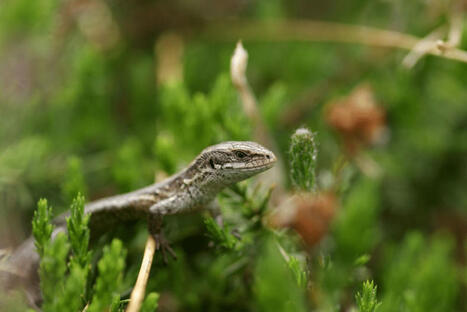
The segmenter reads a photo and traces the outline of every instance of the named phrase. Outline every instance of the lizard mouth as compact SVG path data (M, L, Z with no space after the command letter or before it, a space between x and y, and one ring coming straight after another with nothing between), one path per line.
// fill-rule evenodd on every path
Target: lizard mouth
M247 163L228 163L223 166L223 169L228 170L254 171L263 171L269 169L273 167L277 160L277 159L274 154L270 153L263 158L259 158L254 160L252 160Z

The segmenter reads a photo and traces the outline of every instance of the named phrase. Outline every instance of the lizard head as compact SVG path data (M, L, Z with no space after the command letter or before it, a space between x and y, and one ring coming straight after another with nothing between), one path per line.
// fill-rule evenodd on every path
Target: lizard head
M276 161L275 155L269 150L255 142L241 141L231 141L218 144L207 148L201 153L200 158L204 170L211 173L216 177L217 182L225 185L229 185L241 181L266 170L272 167Z

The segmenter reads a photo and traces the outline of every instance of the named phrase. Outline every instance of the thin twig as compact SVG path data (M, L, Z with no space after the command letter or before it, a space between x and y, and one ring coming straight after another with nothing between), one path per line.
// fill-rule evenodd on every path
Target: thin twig
M252 123L254 128L254 139L260 143L270 147L274 145L260 114L256 98L252 90L249 85L246 75L246 71L248 58L248 54L240 41L238 41L234 53L231 59L231 76L233 84L239 93L245 114Z
M445 31L445 27L439 27L424 38L419 41L414 47L406 56L401 63L408 68L412 68L420 59L430 51L435 48L439 46L439 41L443 36Z
M241 100L245 114L252 123L254 132L253 136L256 141L268 147L277 155L278 149L275 143L262 119L256 98L252 90L249 85L246 75L246 71L248 59L248 54L239 40L231 59L231 78L233 84L237 90ZM280 193L281 193L280 188L284 181L282 164L278 163L275 167L270 170L260 177L261 181L267 184L275 184L276 186L275 196Z
M436 42L438 50L439 50L443 53L450 49L456 48L459 44L461 40L462 35L463 23L463 14L455 8L451 14L450 19L450 26L447 41L439 40Z
M146 244L141 266L140 269L135 286L132 292L130 297L130 301L128 306L126 312L138 312L142 304L145 294L146 287L150 272L153 259L155 253L156 245L157 244L153 236L149 234Z
M451 15L450 25L450 29L448 37L448 44L449 44L454 47L457 47L461 41L463 25L463 13L460 11L454 10Z
M378 29L372 27L344 24L329 22L305 20L289 20L287 21L278 21L274 23L267 22L249 21L214 24L209 25L203 34L220 40L235 40L239 38L246 40L281 42L302 41L306 42L310 41L333 42L356 43L372 46L412 50L422 38L394 31ZM426 53L449 59L467 63L467 51L462 50L455 48L449 49L443 53L436 47Z

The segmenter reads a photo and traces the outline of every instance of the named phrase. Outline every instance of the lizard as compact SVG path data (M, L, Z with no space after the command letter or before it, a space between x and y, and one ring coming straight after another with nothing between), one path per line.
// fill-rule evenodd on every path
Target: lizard
M205 148L185 169L161 182L153 184L131 192L102 199L86 204L84 208L84 213L89 216L89 225L91 236L101 233L122 222L143 218L147 218L149 233L154 236L157 243L156 248L161 250L164 256L166 251L175 257L174 253L164 236L162 230L162 221L164 216L207 210L221 223L219 208L215 200L216 195L225 188L262 172L272 167L276 161L276 156L269 150L257 143L246 141L229 141ZM29 301L35 303L40 302L39 280L37 272L40 260L34 245L34 240L31 236L15 250L9 261L22 278ZM66 232L66 213L54 219L56 227L51 237L55 237L59 232Z

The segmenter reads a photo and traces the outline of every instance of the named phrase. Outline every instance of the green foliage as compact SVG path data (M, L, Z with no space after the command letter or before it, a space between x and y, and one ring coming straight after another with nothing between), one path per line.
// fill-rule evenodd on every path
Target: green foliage
M243 217L248 219L253 227L260 227L261 225L262 218L266 212L271 195L273 190L273 186L266 190L262 190L261 185L252 186L249 182L245 181L230 187L231 194L225 197L221 202L226 204L240 211Z
M138 188L141 184L141 176L140 169L142 161L143 153L142 149L141 144L137 139L132 138L122 143L117 152L115 164L113 171L113 176L116 182L120 186L122 190L129 191Z
M278 82L271 86L264 95L261 100L261 108L262 114L265 120L269 127L273 128L280 123L281 112L285 109L288 102L288 97L287 86L283 83Z
M316 134L304 128L300 128L292 135L291 140L289 153L291 174L290 174L293 185L298 189L305 191L311 191L315 187L316 181L317 148L316 138Z
M77 263L72 263L67 274L67 263L66 259L70 248L65 233L58 233L54 240L47 242L42 256L39 270L39 274L41 282L40 286L44 302L43 301L42 310L47 312L52 311L67 311L65 310L75 311L79 310L82 305L82 296L86 281L86 269L81 267Z
M119 296L118 290L121 284L123 272L125 264L124 260L126 252L123 247L121 240L114 239L110 246L105 246L102 258L99 260L98 265L99 274L95 286L94 293L91 304L89 306L88 311L93 312L103 311L109 308Z
M71 205L70 216L67 220L67 227L69 240L71 244L71 250L73 254L72 261L77 263L80 267L85 268L89 264L90 256L90 252L88 251L88 247L90 235L89 228L88 229L89 215L84 215L84 204L85 200L84 195L78 194Z
M364 265L368 263L371 258L370 255L366 254L364 254L362 255L355 260L354 263L356 265Z
M0 171L5 180L8 177L15 178L28 171L29 168L38 166L43 160L49 149L48 143L45 138L38 136L32 136L23 139L10 145L6 148L3 151L0 155Z
M352 186L343 197L342 204L338 211L331 228L332 232L333 248L328 253L324 253L314 264L315 276L323 290L323 296L321 305L329 309L334 309L341 306L347 289L351 289L364 280L369 278L370 273L367 265L374 248L380 240L380 228L377 223L380 211L378 189L378 182L366 177L361 177L357 180L352 181Z
M376 312L381 303L377 300L376 296L377 286L371 281L365 281L362 287L362 291L357 293L355 297L357 304L359 312Z
M64 196L67 201L72 201L75 196L80 193L84 195L87 193L85 180L84 178L82 161L79 157L75 156L68 157L67 166L67 170L65 174L65 180L62 186L62 192Z
M31 3L26 0L19 0L17 1L7 0L1 2L0 9L0 29L2 29L2 33L16 34L19 32L23 34L43 31L47 31L51 23L54 19L58 1L54 0L39 0Z
M306 268L297 258L293 256L289 256L288 265L294 275L298 285L301 287L305 287L307 284L308 280L307 275Z
M184 150L177 155L191 158L206 147L220 141L231 140L240 140L248 137L250 127L244 115L240 113L240 103L237 103L233 87L227 75L220 75L214 84L209 94L196 93L191 96L183 84L179 83L174 83L166 85L162 88L160 98L162 113L164 117L161 121L164 126L164 131L171 134L172 143L176 150ZM177 135L181 128L185 134L183 136ZM160 143L156 143L156 148L162 145Z
M334 228L334 236L338 247L338 251L350 264L363 254L370 252L380 238L380 229L378 225L378 219L380 207L379 198L379 187L378 182L367 178L362 178L361 180L355 181L351 189L344 200L343 206L335 221Z
M32 223L32 230L35 241L35 245L39 254L41 257L44 255L44 251L49 242L50 241L54 226L51 223L52 208L48 206L46 199L40 199L37 206L38 206L37 210L34 213L34 217Z
M52 239L53 227L51 223L51 208L48 208L46 199L41 199L38 204L38 208L35 212L33 222L33 231L35 242L41 258L39 271L41 292L43 297L42 310L46 312L67 311L77 311L83 308L86 302L85 294L87 285L87 279L91 271L90 260L91 254L88 250L89 238L89 230L88 226L89 216L84 215L84 196L79 194L72 202L70 216L67 220L68 236L59 231ZM121 283L124 266L125 252L121 241L114 239L110 246L105 246L102 257L97 264L99 274L97 278L91 303L88 307L89 311L102 311L110 307L119 306L119 295L118 291ZM151 298L147 306L154 306L155 299ZM71 250L72 257L68 258Z
M232 249L236 247L237 240L230 232L228 226L220 227L212 217L206 217L204 221L209 237L213 240L216 245L228 249Z
M295 312L306 311L303 290L299 288L295 279L286 262L281 255L273 238L269 236L266 240L263 245L256 264L254 285L253 286L256 298L257 311L293 311Z
M49 310L45 309L46 305L44 303L44 311L79 311L83 304L84 299L84 295L83 291L86 285L87 272L87 268L80 267L78 264L71 262L69 265L69 270L68 275L65 279L62 275L58 284L55 285L55 287L63 287L62 291L55 289L55 303ZM63 286L60 284L63 283Z
M404 311L450 311L455 310L455 299L458 292L458 278L454 263L450 257L452 250L452 242L445 237L440 236L428 241L418 231L407 235L400 247L394 247L386 253L387 264L384 273L383 286L386 290L383 300L381 311L392 311L396 309Z
M144 300L140 311L143 312L155 312L158 306L159 294L154 292L152 292L147 295L145 300Z
M64 277L67 268L66 263L66 259L69 249L69 245L67 242L66 237L63 233L59 233L52 243L50 239L44 247L44 252L42 256L39 270L39 274L41 281L41 289L44 302L43 307L45 311L54 311L57 306L57 302L60 298L61 293L59 290L63 289L64 281L63 277Z

